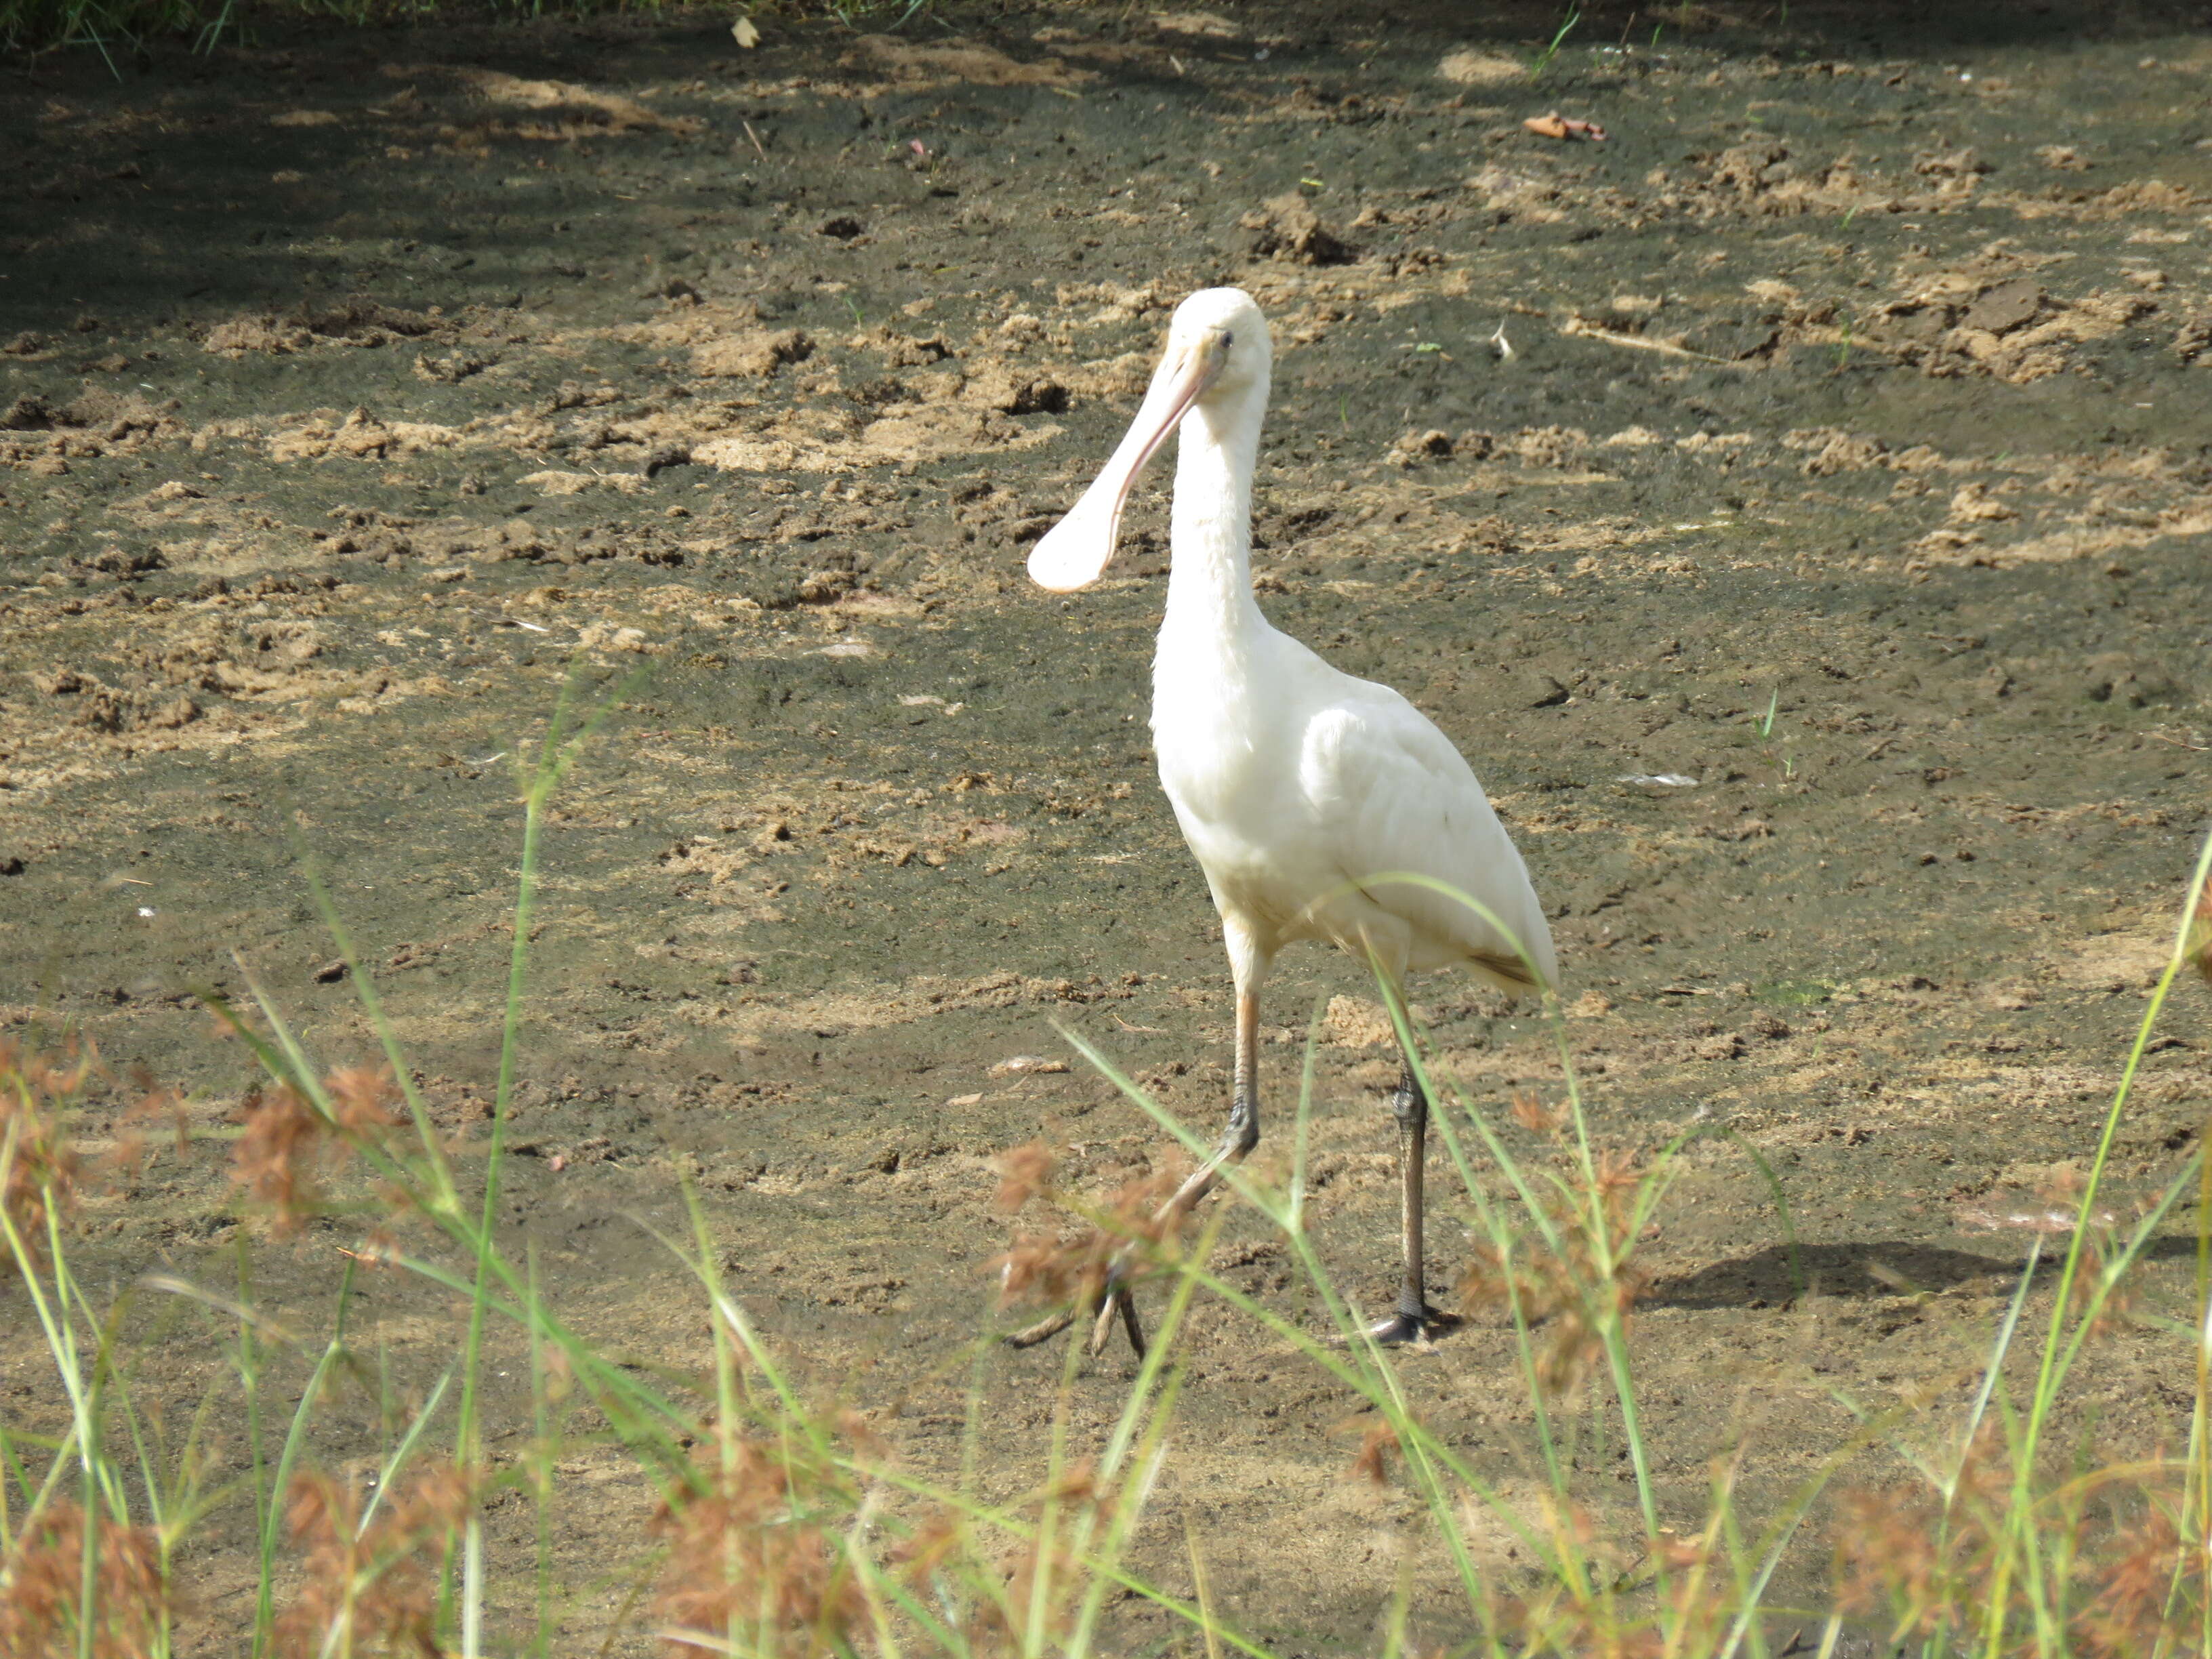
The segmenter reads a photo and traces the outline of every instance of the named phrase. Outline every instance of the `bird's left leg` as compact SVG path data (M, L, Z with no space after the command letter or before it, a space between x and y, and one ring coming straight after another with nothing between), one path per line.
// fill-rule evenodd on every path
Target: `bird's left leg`
M1271 959L1249 930L1224 914L1224 928L1237 990L1234 1069L1230 1115L1214 1152L1170 1198L1159 1213L1170 1233L1216 1184L1224 1166L1241 1163L1258 1144L1261 1133L1258 1095L1259 986ZM1110 1335L1115 1319L1119 1316L1139 1358L1146 1347L1128 1285L1117 1279L1110 1283L1099 1308L1091 1338L1092 1352L1101 1352Z
M1248 981L1241 958L1231 956L1239 970L1232 1097L1228 1122L1212 1155L1185 1181L1158 1213L1169 1232L1212 1188L1224 1164L1240 1162L1257 1144L1260 1131L1256 1080L1259 1007L1255 974ZM1117 1266L1110 1273L1097 1304L1089 1346L1094 1355L1103 1352L1119 1318L1139 1360L1147 1348L1130 1286ZM1029 1347L1051 1339L1075 1322L1081 1304L1060 1310L1033 1325L1003 1339L1012 1347Z
M1231 1103L1228 1120L1213 1154L1180 1188L1166 1206L1177 1221L1218 1183L1224 1165L1240 1163L1257 1145L1261 1135L1257 1091L1259 1001L1256 993L1240 987L1237 999L1237 1019Z

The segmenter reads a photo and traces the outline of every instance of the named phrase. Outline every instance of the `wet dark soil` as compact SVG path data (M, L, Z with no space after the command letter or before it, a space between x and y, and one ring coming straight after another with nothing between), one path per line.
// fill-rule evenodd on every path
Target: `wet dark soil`
M1463 746L1525 853L1560 940L1571 1041L1609 1145L1708 1129L1663 1215L1636 1339L1669 1513L1694 1524L1714 1455L1748 1438L1743 1500L1769 1507L1850 1431L1845 1401L1948 1411L2027 1249L2008 1219L2084 1164L2204 824L2212 466L2212 58L2201 9L1832 7L1595 9L1532 84L1550 13L1146 12L939 9L893 38L780 21L745 52L725 22L260 36L207 58L49 59L0 78L15 186L0 229L0 1019L28 1040L76 1029L228 1114L248 1079L193 998L258 976L330 1062L375 1052L303 875L325 880L446 1121L465 1132L489 1101L518 847L517 775L570 672L625 702L560 797L548 842L507 1207L584 1328L654 1360L697 1362L704 1326L672 1261L628 1216L677 1224L678 1176L697 1183L737 1292L806 1374L877 1410L914 1458L952 1467L975 1334L1003 1323L981 1266L1006 1241L988 1157L1042 1134L1085 1186L1146 1171L1162 1137L1069 1050L1076 1030L1197 1121L1224 1103L1229 1006L1217 927L1151 773L1146 676L1167 560L1160 474L1109 582L1065 602L1025 583L1022 556L1120 434L1174 304L1201 284L1240 283L1270 313L1279 367L1257 506L1264 606L1344 669L1399 685ZM1410 1498L1344 1479L1347 1399L1225 1310L1201 1306L1150 1565L1188 1591L1182 1517L1201 1523L1224 1606L1290 1651L1364 1644L1420 1534ZM1392 1285L1387 1036L1354 965L1314 952L1285 961L1270 993L1267 1102L1283 1123L1317 1010L1313 1224L1346 1287L1371 1303ZM1508 1334L1479 1321L1405 1366L1420 1411L1515 1493L1537 1491ZM94 1207L102 1260L230 1283L237 1223L212 1152ZM1443 979L1419 989L1443 1067L1483 1110L1559 1080L1538 1023ZM2208 1108L2203 993L2186 994L2119 1139L2124 1193L2150 1191L2190 1146ZM609 1459L561 1539L577 1642L621 1599L651 1499ZM2187 1408L2149 1333L2114 1337L2093 1365L2096 1433L2118 1444L2170 1440ZM1009 1492L1034 1479L1059 1364L1050 1352L988 1357L988 1464ZM352 1314L414 1388L451 1358L444 1305L380 1277ZM339 1228L262 1256L260 1291L312 1329L334 1287ZM1313 1316L1255 1220L1225 1229L1234 1274ZM211 1540L198 1562L211 1652L244 1559ZM1104 1359L1076 1402L1079 1433L1107 1419L1127 1362ZM5 1335L12 1387L49 1393L20 1305ZM213 1342L165 1349L180 1395L213 1386ZM1436 1640L1463 1629L1441 1574L1415 1600ZM1522 125L1554 108L1610 136L1565 144ZM1787 1231L1743 1144L1773 1166L1795 1230Z

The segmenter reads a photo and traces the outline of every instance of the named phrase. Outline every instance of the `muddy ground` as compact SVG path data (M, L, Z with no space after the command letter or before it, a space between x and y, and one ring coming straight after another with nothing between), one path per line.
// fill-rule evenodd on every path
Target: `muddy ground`
M1560 941L1571 1038L1610 1145L1724 1127L1771 1162L1793 1212L1797 1253L1739 1146L1702 1139L1663 1216L1636 1341L1669 1517L1696 1523L1713 1454L1747 1438L1746 1501L1766 1509L1849 1431L1845 1400L1949 1409L2028 1244L2003 1222L2083 1163L2203 827L2212 478L2212 50L2201 8L1796 6L1594 7L1532 85L1551 12L1223 7L1218 14L938 8L893 39L775 19L750 52L719 21L304 35L271 27L211 56L10 64L0 109L17 182L0 230L0 1017L19 1038L88 1032L110 1061L191 1085L215 1127L248 1079L191 997L255 971L331 1062L374 1052L301 874L319 866L446 1120L465 1132L487 1110L519 830L514 761L542 731L572 659L592 687L641 680L556 802L507 1203L568 1310L608 1344L678 1364L704 1353L697 1304L632 1214L672 1224L679 1170L700 1184L737 1293L806 1375L868 1407L921 1464L951 1467L975 1334L1006 1325L981 1266L1006 1239L988 1157L1042 1133L1090 1187L1146 1170L1162 1137L1069 1054L1075 1030L1196 1121L1223 1107L1230 1006L1214 918L1151 773L1146 675L1167 555L1158 473L1111 580L1066 603L1025 583L1022 556L1120 434L1176 300L1233 281L1268 309L1279 354L1255 559L1268 613L1346 669L1399 685L1465 748L1526 854ZM1404 1497L1346 1479L1348 1399L1224 1310L1197 1310L1176 1449L1140 1557L1182 1591L1192 1517L1231 1614L1291 1652L1364 1648L1410 1548L1425 1640L1465 1632ZM1312 951L1286 958L1269 994L1267 1099L1284 1122L1309 1016L1321 1011L1312 1214L1328 1261L1371 1304L1393 1285L1385 1034L1354 966ZM94 1205L88 1249L117 1276L153 1265L227 1285L238 1225L214 1147ZM1530 1494L1529 1419L1505 1333L1480 1320L1404 1366L1419 1410L1515 1492ZM622 1596L651 1498L612 1451L579 1450L559 1548L578 1651ZM1487 1109L1559 1074L1536 1022L1443 979L1419 990L1444 1068ZM2186 993L2117 1155L2128 1197L2172 1170L2208 1109L2203 992ZM2082 1431L2113 1447L2171 1440L2186 1374L2148 1330L2112 1338L2084 1379ZM1000 1492L1035 1479L1058 1356L990 1352L984 1468ZM418 1390L451 1355L446 1308L384 1276L356 1300L354 1330ZM258 1292L305 1330L325 1329L343 1227L258 1255ZM234 1513L192 1555L204 1651L229 1652L247 1568ZM193 1399L222 1373L215 1332L177 1311L141 1387ZM9 1413L37 1420L54 1395L20 1302L5 1333ZM1236 1274L1313 1317L1250 1217L1225 1229ZM515 1614L527 1604L527 1509L495 1516ZM1079 1434L1107 1419L1129 1364L1113 1353L1081 1385ZM1522 127L1554 106L1610 134L1565 144ZM331 1462L374 1449L333 1410ZM2183 1293L2177 1261L2151 1270L2150 1303Z

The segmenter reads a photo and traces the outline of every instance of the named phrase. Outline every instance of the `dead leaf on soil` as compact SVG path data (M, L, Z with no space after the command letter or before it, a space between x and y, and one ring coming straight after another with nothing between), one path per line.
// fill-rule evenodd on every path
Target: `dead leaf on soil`
M1607 136L1604 128L1596 123L1577 118L1563 117L1555 110L1542 116L1528 118L1523 124L1525 130L1537 136L1562 140L1579 139L1592 142L1604 142Z

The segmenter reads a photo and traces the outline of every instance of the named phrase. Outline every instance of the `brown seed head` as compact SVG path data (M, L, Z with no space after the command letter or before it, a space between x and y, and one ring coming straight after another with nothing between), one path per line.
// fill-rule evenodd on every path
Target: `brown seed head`
M1334 1426L1332 1433L1348 1433L1358 1430L1361 1436L1359 1447L1346 1474L1351 1478L1364 1479L1378 1486L1388 1485L1388 1460L1390 1455L1403 1450L1397 1432L1386 1418L1364 1413L1346 1419Z
M1602 1353L1607 1328L1623 1323L1648 1284L1648 1274L1632 1258L1637 1246L1635 1197L1645 1173L1633 1155L1608 1152L1600 1154L1589 1190L1558 1193L1549 1206L1550 1231L1557 1248L1532 1224L1502 1247L1491 1240L1477 1243L1458 1287L1462 1304L1471 1316L1504 1309L1529 1327L1547 1327L1548 1341L1537 1360L1538 1376L1547 1390L1564 1391L1573 1387Z
M1170 1250L1184 1217L1167 1202L1182 1184L1182 1171L1172 1166L1127 1182L1091 1214L1087 1228L1059 1235L1024 1232L1017 1235L1010 1249L985 1265L1000 1273L1002 1304L1032 1294L1045 1301L1094 1303L1114 1272L1130 1280L1145 1276L1148 1258Z
M89 1051L68 1050L59 1058L27 1051L9 1039L0 1038L0 1205L33 1266L44 1262L49 1222L65 1218L76 1205L82 1175L82 1159L65 1140L66 1126L94 1063Z
M157 1084L145 1066L134 1066L131 1083L137 1097L125 1108L117 1125L113 1148L100 1163L99 1178L107 1182L126 1182L137 1172L148 1153L150 1128L165 1123L172 1132L176 1156L181 1160L190 1153L190 1128L185 1097L176 1091Z
M2152 1490L2136 1518L2094 1555L2086 1574L2095 1592L2075 1620L2077 1650L2115 1658L2181 1649L2173 1638L2177 1628L2188 1629L2188 1610L2203 1607L2207 1588L2205 1558L2200 1549L2192 1549L2176 1522L2178 1492Z
M388 1073L363 1066L333 1070L324 1084L330 1107L327 1115L289 1083L249 1091L238 1109L246 1130L234 1147L232 1179L269 1218L278 1237L292 1236L322 1206L321 1177L345 1161L356 1146L395 1122L388 1106L393 1093ZM405 1206L391 1200L387 1188L387 1207L396 1214Z
M965 1530L961 1516L951 1509L939 1509L921 1522L897 1548L896 1555L909 1583L925 1583L965 1542Z
M295 1477L288 1494L286 1522L304 1554L301 1589L276 1625L276 1651L301 1659L333 1651L368 1652L379 1645L435 1655L436 1565L474 1504L478 1483L465 1471L445 1463L426 1469L385 1502L365 1529L362 1525L362 1498L358 1485L312 1471Z
M234 1146L232 1180L246 1189L250 1201L269 1213L274 1232L281 1237L295 1235L319 1203L319 1191L315 1177L327 1124L290 1085L279 1085L270 1090L252 1089L240 1103L246 1130Z
M21 1527L13 1547L0 1563L0 1653L30 1656L76 1651L77 1615L82 1602L85 1520L82 1508L58 1503L35 1513ZM151 1655L174 1613L171 1587L161 1571L159 1541L151 1528L125 1526L103 1516L96 1524L94 1547L96 1618L91 1650L106 1659L143 1659Z
M1510 1097L1510 1107L1516 1121L1530 1133L1554 1138L1563 1132L1569 1119L1565 1108L1547 1108L1538 1096L1528 1091L1516 1091Z
M992 1163L1000 1179L994 1201L996 1209L1009 1215L1022 1209L1032 1198L1050 1196L1057 1162L1048 1146L1040 1139L1001 1152Z
M343 1133L356 1135L392 1125L396 1121L389 1107L397 1096L388 1069L354 1066L333 1069L325 1085L331 1101L333 1122Z
M667 1541L668 1552L656 1604L661 1617L677 1628L665 1635L672 1654L691 1656L719 1650L732 1620L757 1634L759 1648L781 1654L809 1656L845 1651L865 1603L823 1524L810 1517L817 1510L812 1474L790 1462L785 1449L760 1440L709 1437L717 1461L698 1486L663 1504L652 1529ZM704 1640L687 1641L685 1632L697 1632Z
M970 1634L984 1650L1026 1650L1056 1645L1071 1626L1077 1605L1092 1577L1066 1541L1085 1529L1095 1534L1103 1530L1115 1514L1116 1493L1099 1482L1094 1465L1086 1460L1072 1466L1032 1494L1024 1507L1040 1516L1048 1507L1062 1513L1063 1522L1043 1534L1055 1540L1048 1549L1032 1540L1000 1564L1007 1585L1003 1599L981 1599L971 1620ZM1079 1517L1090 1522L1088 1528L1072 1523Z

